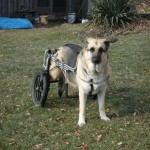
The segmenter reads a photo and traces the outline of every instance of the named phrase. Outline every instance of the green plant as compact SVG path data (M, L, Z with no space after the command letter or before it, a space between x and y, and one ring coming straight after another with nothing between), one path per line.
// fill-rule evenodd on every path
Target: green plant
M120 27L124 27L132 21L136 19L137 18L135 6L132 0L92 0L93 5L92 14L92 22L97 25L102 24L106 27L116 28Z

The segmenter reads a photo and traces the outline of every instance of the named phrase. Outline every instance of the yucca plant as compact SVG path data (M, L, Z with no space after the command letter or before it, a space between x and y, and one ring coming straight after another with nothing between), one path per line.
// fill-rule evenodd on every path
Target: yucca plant
M134 4L133 0L91 0L93 4L92 15L92 22L95 24L100 25L98 24L103 24L104 26L113 28L124 27L131 22L137 18L135 5Z

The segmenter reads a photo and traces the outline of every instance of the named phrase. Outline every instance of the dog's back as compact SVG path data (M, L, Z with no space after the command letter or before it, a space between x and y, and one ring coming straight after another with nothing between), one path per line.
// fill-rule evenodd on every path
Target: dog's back
M57 58L62 62L72 67L75 67L77 59L77 57L80 52L82 48L80 46L73 44L67 44L63 46L58 49L58 53Z

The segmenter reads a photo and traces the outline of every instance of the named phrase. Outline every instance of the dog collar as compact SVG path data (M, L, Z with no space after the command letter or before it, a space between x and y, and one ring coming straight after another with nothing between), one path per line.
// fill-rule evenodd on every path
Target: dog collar
M100 81L94 82L93 79L91 79L88 81L83 79L78 76L81 81L82 79L82 81L87 83L90 84L102 84L103 82L107 82L108 81L109 77L107 77Z
M81 80L90 84L102 84L102 82L104 82L108 81L109 77L107 77L102 80L101 81L93 82L93 78L92 77L89 81L83 80L85 79L80 78ZM84 72L89 76L87 71L85 71L87 70L83 68Z

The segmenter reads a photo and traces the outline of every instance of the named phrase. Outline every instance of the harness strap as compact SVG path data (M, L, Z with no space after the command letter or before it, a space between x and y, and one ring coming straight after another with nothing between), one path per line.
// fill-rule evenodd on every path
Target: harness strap
M82 81L87 83L90 84L91 89L89 93L91 95L93 91L94 88L94 84L100 84L100 85L104 83L105 82L109 83L108 82L109 77L107 77L100 81L94 82L93 79L90 79L90 81L87 81L79 77ZM86 74L88 74L86 70L83 68Z
M91 96L93 89L93 85L94 84L90 84L91 88L91 91L89 93ZM92 83L93 81L93 79L91 79L90 82Z

